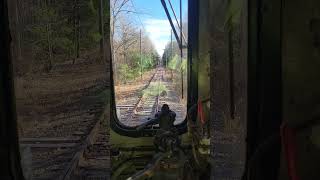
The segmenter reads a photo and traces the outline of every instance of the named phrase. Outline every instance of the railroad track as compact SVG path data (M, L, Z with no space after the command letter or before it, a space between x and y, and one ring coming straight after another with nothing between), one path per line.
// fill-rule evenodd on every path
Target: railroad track
M130 121L141 123L141 119L145 119L149 117L154 115L159 109L159 104L160 90L158 89L158 92L144 93L139 99L137 104L133 110L133 112L129 118ZM145 90L148 91L151 87L151 91L155 90L156 91L160 86L163 80L164 71L163 68L158 68L154 76ZM152 88L157 87L154 89Z
M133 101L126 99L126 104L122 105L117 104L116 108L117 108L118 117L120 118L120 121L126 125L130 125L126 123L129 123L128 119L130 118L134 110L137 106L139 102L142 97L141 95L140 98L139 96L137 101L137 99L133 99ZM156 74L156 71L152 76L147 82L141 90L141 92L147 88L148 88L151 82L154 78Z
M45 173L44 173L37 177L32 178L35 179L47 179L68 180L72 179L77 176L83 178L82 174L76 174L79 168L79 164L84 163L80 161L86 161L88 152L85 153L89 147L93 146L98 147L98 152L102 152L104 153L92 154L88 159L101 161L101 158L103 158L103 170L108 167L107 163L111 161L107 157L109 153L107 152L110 148L108 145L108 139L107 141L104 133L99 134L99 131L101 131L101 120L99 120L89 133L85 135L85 138L80 140L78 137L66 138L61 139L57 138L49 138L51 139L44 138L30 141L30 139L22 139L22 146L26 146L30 147L34 151L51 151L59 149L62 149L62 153L59 153L48 158L44 161L33 162L32 164L33 170L38 169L51 169ZM107 174L104 175L107 176Z
M159 105L159 99L160 93L153 94L143 93L142 95L138 97L138 99L133 102L127 102L127 104L123 105L119 105L117 106L118 112L121 112L118 115L123 123L129 126L135 126L141 124L144 119L153 115L158 111ZM150 90L153 91L155 87L159 87L163 80L164 70L163 68L157 68L154 74L142 89L141 92Z
M101 171L106 173L101 173L101 177L106 177L107 165L110 161L107 157L109 152L107 128L104 124L105 116L108 116L108 108L105 107L105 103L98 96L88 96L79 101L77 107L84 106L79 109L65 116L71 116L68 118L63 117L63 118L52 122L52 125L48 137L38 138L24 138L20 139L21 148L25 149L29 149L29 156L32 156L27 160L32 161L30 172L32 170L32 179L38 180L51 179L63 180L80 179L76 176L86 179L82 177L89 177L87 169L91 167L79 168L84 164L86 164L86 160L89 159L99 162L103 162L104 165L96 169L101 169ZM103 154L88 152L88 149L93 146L98 147L93 151L103 152ZM58 132L68 133L70 135L61 137ZM82 176L81 170L87 174L87 175ZM91 157L87 158L86 156L91 153ZM101 178L105 180L109 178Z
M164 104L169 104L170 108L177 113L175 124L179 124L185 119L186 113L186 105L181 102L181 95L176 90L175 86L171 80L165 78L165 69L161 68L157 68L154 74L141 90L134 92L137 94L141 92L147 91L152 88L161 86L166 88L166 95L162 96L161 92L152 94L144 93L140 96L136 95L136 98L126 99L125 104L117 105L117 110L118 116L121 122L126 125L131 127L139 125L147 120L147 118L153 116L159 109ZM152 91L157 90L156 89L150 90Z

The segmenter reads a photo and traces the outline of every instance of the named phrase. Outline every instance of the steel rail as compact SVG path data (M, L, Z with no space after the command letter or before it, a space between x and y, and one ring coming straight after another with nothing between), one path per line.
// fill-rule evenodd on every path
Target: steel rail
M152 80L151 80L146 88L148 88L153 80L154 80L155 76L154 76ZM140 98L138 103L137 104L137 105L141 102L142 102L143 95L142 94L141 98ZM159 70L158 68L155 74L156 75L158 75L159 71ZM163 69L161 72L161 77L163 77ZM137 112L136 109L133 111L133 113ZM157 99L159 97L159 93L156 98ZM156 99L155 102L153 106L155 106L155 104L157 100ZM159 82L159 80L157 79L155 80ZM135 107L137 108L139 106ZM154 112L154 107L153 110Z

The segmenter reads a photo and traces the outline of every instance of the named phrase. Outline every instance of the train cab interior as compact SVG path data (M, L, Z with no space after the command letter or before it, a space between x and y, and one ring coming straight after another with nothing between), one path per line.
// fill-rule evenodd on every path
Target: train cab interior
M94 179L113 180L289 180L320 180L320 82L320 1L316 0L111 0L45 0L41 1L27 0L0 0L0 162L0 180L90 180Z

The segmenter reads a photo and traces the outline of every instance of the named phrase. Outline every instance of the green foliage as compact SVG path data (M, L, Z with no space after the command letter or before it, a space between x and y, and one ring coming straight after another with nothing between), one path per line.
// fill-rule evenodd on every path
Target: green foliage
M97 43L101 40L102 36L99 32L91 32L89 35L91 38L93 42Z
M139 53L133 53L130 55L131 63L133 68L138 68L140 70L141 68L143 72L147 71L155 67L156 61L155 63L155 59L152 55L144 54L140 55Z
M118 70L120 81L125 83L129 80L133 80L136 76L137 78L138 73L136 69L134 69L130 68L127 64L122 64L119 66L119 70Z
M47 23L51 21L53 20L51 19L56 19L58 16L55 9L53 7L43 6L45 7L38 8L36 12L35 13L35 17L37 21L42 22L47 22Z
M152 55L142 54L140 57L140 54L135 52L129 52L128 59L128 64L125 63L118 66L118 70L119 78L120 82L126 83L129 79L129 81L133 80L138 77L139 77L144 73L151 70L151 69L155 68L156 62L156 58L151 54Z
M239 24L240 22L240 18L242 10L243 2L242 0L228 0L228 6L227 13L225 19L225 28L229 30L233 29L235 25Z
M168 89L167 88L164 84L156 83L158 84L153 84L148 87L147 89L143 90L143 94L147 96L155 96L160 95L167 94Z
M180 71L186 72L187 68L187 61L186 59L182 59L182 63L180 57L177 55L176 55L169 61L168 66L168 67L171 71L172 70L179 72L182 72Z
M59 17L58 12L60 7L50 6L46 6L39 8L35 9L34 16L37 23L31 24L28 25L28 30L35 38L32 39L31 45L33 46L35 58L41 62L49 58L49 53L52 52L52 56L58 55L61 56L69 57L73 51L74 44L73 39L73 25L69 22L67 17L63 16L64 17Z
M57 44L55 38L55 34L58 34L53 30L57 27L53 20L57 18L58 16L54 8L49 7L45 6L45 7L40 8L39 7L35 13L35 18L39 23L31 25L30 24L28 29L30 33L34 35L38 40L32 42L35 58L38 60L48 59L49 55L49 47L51 47L52 51L56 46Z
M88 0L90 1L85 1L86 6L83 6L81 9L81 43L80 43L83 48L87 49L96 48L98 45L98 43L102 37L102 36L99 31L99 27L98 10L99 10L98 5L98 1L96 0Z
M154 68L155 64L154 59L149 55L142 55L141 58L141 62L139 61L138 65L140 68L141 66L143 70L146 71L151 69Z
M184 74L187 70L187 60L186 59L182 59L182 63L180 65L180 71L184 72Z
M97 14L97 8L98 10L97 5L97 0L89 0L88 3L88 7L91 13L95 15Z
M179 64L179 57L180 56L176 55L171 59L170 59L168 64L168 68L172 70L178 70Z
M179 72L182 72L180 71L186 72L187 70L187 61L186 59L182 59L182 63L179 56L177 55L175 55L171 60L169 60L168 67L171 71L172 70Z
M71 39L64 37L55 37L57 38L53 39L52 43L54 44L54 49L56 49L56 53L63 54L68 54L70 56L72 55L67 53L73 52L74 43L73 42Z
M59 0L49 3L45 1L39 6L32 8L33 22L26 25L25 31L31 35L27 37L27 43L31 46L35 61L33 62L41 66L48 62L49 56L52 57L52 64L57 60L61 61L69 60L75 56L77 40L75 36L78 31L78 27L79 27L80 37L80 49L85 51L92 50L97 48L102 37L100 33L98 24L99 20L98 15L99 0L78 0L76 5L75 1L67 0L66 1ZM105 23L108 23L109 15L110 14L104 13ZM79 13L80 23L78 26L74 24L78 17ZM109 12L108 3L105 3L105 12ZM79 8L76 10L73 8L75 7Z

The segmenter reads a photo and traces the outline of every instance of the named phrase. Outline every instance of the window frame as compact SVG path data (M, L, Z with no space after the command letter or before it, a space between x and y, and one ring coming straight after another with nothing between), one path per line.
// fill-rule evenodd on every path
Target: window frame
M198 15L198 4L197 0L188 0L188 43L187 50L188 54L187 59L187 80L188 84L187 89L187 111L185 119L180 123L174 126L178 129L179 134L183 134L187 132L187 122L190 117L195 122L197 115L196 111L190 113L188 110L197 103L198 95L198 77L197 65L196 50L198 47ZM113 131L121 135L131 137L150 137L154 136L159 128L153 127L145 128L144 130L138 131L133 127L127 126L120 122L117 116L116 104L115 95L114 76L113 69L113 60L111 55L110 67L111 99L111 105L110 114L111 112L110 126Z
M19 145L18 138L16 108L15 102L12 61L10 43L11 45L11 39L9 27L9 22L8 5L6 0L5 0L0 3L0 44L0 82L2 86L0 88L0 122L1 124L0 129L1 133L0 137L1 141L1 158L0 165L2 169L0 173L0 177L7 179L19 179L24 180L24 177L21 162L21 158L19 150Z

